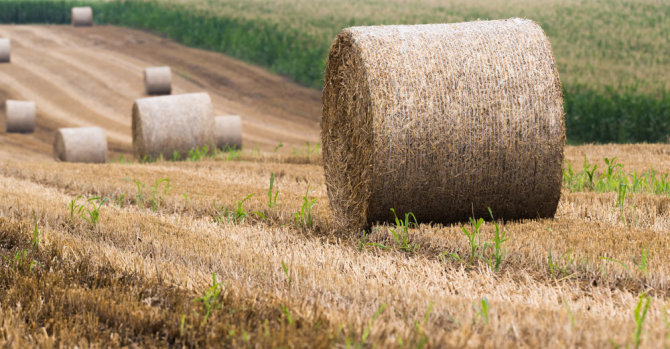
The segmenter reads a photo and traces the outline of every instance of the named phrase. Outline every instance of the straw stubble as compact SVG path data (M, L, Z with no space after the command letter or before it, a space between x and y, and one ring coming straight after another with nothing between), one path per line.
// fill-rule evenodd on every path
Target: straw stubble
M405 26L354 27L343 30L336 38L330 50L324 81L322 128L323 155L329 198L338 219L344 225L362 226L392 219L391 207L400 213L413 212L420 221L449 222L464 220L472 216L489 218L488 207L492 209L497 218L513 219L554 216L560 194L561 172L565 134L561 87L549 42L539 26L530 20L512 19L464 23Z

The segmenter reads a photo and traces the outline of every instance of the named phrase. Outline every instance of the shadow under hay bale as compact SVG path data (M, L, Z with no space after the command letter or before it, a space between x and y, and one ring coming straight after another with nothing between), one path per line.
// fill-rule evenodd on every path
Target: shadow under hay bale
M0 63L9 63L11 59L11 43L9 38L0 38Z
M392 220L391 207L399 213L413 212L420 221L445 223L466 220L472 216L489 218L489 206L497 218L512 219L554 216L560 195L565 131L561 88L551 47L542 29L530 20L512 19L464 23L405 26L356 27L343 30L332 43L324 79L322 127L323 156L328 195L336 216L343 225L362 227L375 222Z
M91 26L93 25L93 12L91 7L73 7L71 10L71 21L72 25L76 27Z
M81 127L79 128L63 128L59 129L56 135L54 143L54 156L56 160L67 162L102 163L106 163L107 151L107 142L105 134L102 128L98 127Z
M6 100L5 105L5 116L6 132L11 133L30 133L34 132L35 126L36 104L32 101L26 101Z
M136 100L133 106L132 116L133 147L135 155L138 159L154 159L162 156L168 159L172 159L176 152L182 157L188 154L190 150L208 146L211 150L214 145L214 134L215 126L212 111L211 99L207 93L194 93L188 94L141 98Z
M233 116L219 116L215 118L216 138L217 147L224 150L231 149L242 149L242 124L240 116L235 115Z
M144 69L144 80L146 92L149 95L169 95L171 92L171 71L170 67L152 67Z

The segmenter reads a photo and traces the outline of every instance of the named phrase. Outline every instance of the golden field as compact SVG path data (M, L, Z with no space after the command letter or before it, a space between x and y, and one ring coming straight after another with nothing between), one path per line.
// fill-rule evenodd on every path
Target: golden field
M328 202L319 152L312 147L319 139L319 93L221 55L186 48L149 34L112 27L97 27L80 30L55 26L0 27L0 33L19 38L12 66L0 66L1 94L7 98L38 100L38 131L30 135L0 134L0 293L0 343L5 346L113 346L346 347L442 347L449 346L514 347L662 347L670 345L670 255L670 196L647 192L629 193L623 205L617 205L617 192L563 190L555 219L496 222L506 235L498 271L489 263L492 249L472 251L462 229L473 230L468 222L452 225L424 224L408 229L408 247L397 243L390 231L403 229L394 225L376 225L369 232L337 230ZM170 63L176 71L174 85L177 92L209 91L217 113L238 113L244 115L245 151L221 154L196 161L136 163L130 154L130 104L142 94L140 66ZM669 145L568 145L565 158L579 172L585 155L603 174L604 158L616 157L626 171L644 172L653 168L662 175L670 172ZM107 130L112 152L109 163L102 165L58 163L50 159L52 136L57 126L98 124ZM481 242L493 240L495 223L488 221L481 227ZM309 225L304 214L296 219L305 201L315 200ZM268 193L272 175L277 207L270 207Z

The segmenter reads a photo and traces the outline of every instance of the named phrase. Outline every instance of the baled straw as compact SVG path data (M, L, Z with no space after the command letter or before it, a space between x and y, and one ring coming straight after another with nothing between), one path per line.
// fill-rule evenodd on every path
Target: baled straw
M144 69L144 80L146 92L149 95L162 95L171 93L171 71L170 67L164 66L166 67L152 67Z
M71 10L71 21L72 25L76 27L83 26L93 26L93 12L91 7L73 7Z
M35 122L36 106L34 101L26 101L6 100L5 106L6 122L6 131L9 133L13 132L20 133L29 133L34 132L35 126Z
M560 195L565 134L561 86L549 42L539 26L530 20L511 19L453 24L402 26L359 27L344 29L335 39L328 57L323 95L322 137L325 174L330 203L340 224L360 227L393 218L391 207L400 215L412 211L420 221L445 223L466 220L470 216L489 218L488 207L498 219L553 217Z
M11 47L11 43L9 38L0 38L0 62L5 63L7 63L11 61L10 55Z
M235 115L233 116L219 116L215 118L216 136L216 141L218 149L241 149L242 145L242 124L240 116Z
M162 154L171 159L176 151L181 156L187 155L190 150L207 146L211 149L214 144L214 119L211 114L212 110L211 100L207 93L194 93L188 94L141 98L136 100L133 107L132 116L133 146L137 159L156 158Z
M104 131L99 127L82 127L78 128L60 128L57 133L54 143L54 156L56 160L67 162L105 163L107 155L107 142Z

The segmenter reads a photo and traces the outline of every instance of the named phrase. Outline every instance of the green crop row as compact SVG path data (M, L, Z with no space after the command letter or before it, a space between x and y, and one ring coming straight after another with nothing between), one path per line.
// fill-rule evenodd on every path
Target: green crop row
M229 16L205 10L167 2L139 1L88 2L94 9L96 23L121 25L156 32L190 46L224 53L236 58L263 66L276 73L288 76L302 84L314 88L321 88L330 41L320 36L259 18ZM616 87L586 85L568 82L564 84L567 135L569 143L644 142L666 142L670 133L670 93L663 87L655 91L643 90L629 84ZM70 23L70 7L84 3L80 1L59 0L55 1L35 0L0 0L0 23Z

